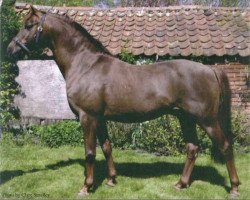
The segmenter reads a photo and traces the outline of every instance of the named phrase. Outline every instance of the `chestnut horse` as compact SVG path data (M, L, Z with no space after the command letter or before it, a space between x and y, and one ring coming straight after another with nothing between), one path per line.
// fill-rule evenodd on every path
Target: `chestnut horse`
M79 194L87 195L93 184L94 164L96 153L96 140L98 139L106 159L108 168L107 184L111 186L115 184L116 171L112 156L111 143L108 136L106 122L108 120L123 122L141 122L153 119L165 114L175 115L179 119L187 150L187 159L180 180L175 184L176 189L186 188L190 181L190 176L194 166L198 151L198 141L196 133L196 124L202 127L207 133L225 160L231 183L231 192L233 196L238 195L238 189L239 181L234 162L231 127L230 92L228 80L224 72L212 68L199 63L186 60L176 60L161 62L149 65L137 66L131 65L111 56L101 43L95 39L80 25L66 17L40 11L31 6L30 12L24 19L25 26L10 43L7 50L9 55L15 54L22 49L28 51L28 45L36 42L40 44L48 44L53 52L55 60L66 81L67 98L72 111L79 116L80 123L84 128L84 137L86 164L84 185Z

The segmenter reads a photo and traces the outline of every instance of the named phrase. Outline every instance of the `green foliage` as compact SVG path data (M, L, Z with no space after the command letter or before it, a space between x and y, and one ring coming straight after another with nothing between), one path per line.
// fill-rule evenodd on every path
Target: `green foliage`
M186 150L181 131L178 119L170 115L166 115L154 120L143 122L145 123L135 123L131 124L112 122L108 122L108 130L110 138L113 144L113 147L121 149L138 149L160 155L176 155L183 154ZM11 139L16 145L33 144L39 144L51 147L57 147L67 145L77 146L83 144L83 134L79 122L66 120L54 124L39 126L33 126L27 129L24 133L13 136L12 132L4 134L2 141L10 143ZM235 136L235 144L236 150L243 152L247 152L250 143L249 126L247 123L247 119L245 115L238 111L233 114L232 120L233 130ZM211 141L206 133L201 128L197 127L197 131L200 149L200 153L210 154L210 150L212 145Z
M115 122L108 122L108 130L110 138L114 147L124 149L130 148L133 146L132 139L131 135L132 136L134 132L137 128L138 127L137 124L127 124Z
M139 126L135 133L134 132L133 139L134 143L137 148L156 153L160 155L177 155L184 150L185 150L185 145L182 138L179 123L174 117L166 115L157 119L139 124Z
M13 100L14 95L18 93L18 88L16 82L14 82L14 79L17 73L17 69L16 65L9 62L3 62L2 60L1 64L0 83L0 125L4 130L8 129L8 123L18 118L18 110L14 107Z
M38 126L33 129L34 133L41 138L41 143L50 147L58 147L64 145L73 145L71 146L81 145L83 142L83 135L82 130L78 122L74 121L63 121L56 124L53 124L45 126Z
M19 19L16 15L13 7L11 6L5 1L2 6L1 9L1 53L0 76L0 126L3 130L7 130L9 122L15 120L18 116L18 112L14 106L13 99L14 95L18 92L18 88L16 83L14 79L18 73L17 67L13 61L6 56L6 49L8 44L17 32L20 27L20 23Z
M237 150L242 152L246 152L250 150L249 148L250 144L250 123L246 115L246 114L239 110L234 110L232 114L232 130L235 137L234 138L234 144Z
M6 58L4 54L6 49L7 45L10 41L16 34L18 30L19 30L21 25L20 18L17 16L13 6L9 5L8 5L7 1L4 1L0 11L1 17L1 41L2 55L0 55L5 57L3 58Z
M15 140L17 144L22 145L27 143L40 144L46 146L53 147L57 147L65 145L69 145L73 146L82 145L83 143L83 135L82 130L79 123L75 121L67 120L53 124L47 125L36 125L29 128L21 135L20 136L19 140Z
M136 64L136 58L131 52L130 53L126 47L124 47L119 55L120 59L125 62L132 64Z
M130 124L126 124L111 122L109 124L109 134L112 142L115 147L120 148L127 148L138 149L157 154L158 155L178 155L186 150L181 131L178 119L175 117L168 115L166 115L161 117L154 120L148 121L142 123ZM199 140L200 147L200 151L207 154L210 152L211 142L207 135L203 130L198 127L197 132Z
M144 151L155 153L158 155L177 155L185 152L185 143L184 143L178 119L172 116L167 115L157 119L138 124L126 124L111 122L109 124L109 134L112 142L115 147L122 148L128 148L146 150ZM250 127L248 123L247 118L242 112L238 111L234 111L232 118L232 127L235 137L235 147L237 151L245 152L249 151L250 140L249 129ZM212 145L211 141L207 134L197 125L197 132L199 143L200 151L201 153L210 154L210 150Z

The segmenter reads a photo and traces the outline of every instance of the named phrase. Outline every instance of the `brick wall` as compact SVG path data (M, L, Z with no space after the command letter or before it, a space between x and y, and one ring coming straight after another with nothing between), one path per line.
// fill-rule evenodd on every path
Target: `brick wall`
M249 79L250 73L250 67L247 65L239 63L229 63L227 64L223 64L215 65L215 67L224 70L227 74L229 78L230 83L230 87L232 91L232 107L236 108L240 108L245 111L249 118L250 116L250 77Z

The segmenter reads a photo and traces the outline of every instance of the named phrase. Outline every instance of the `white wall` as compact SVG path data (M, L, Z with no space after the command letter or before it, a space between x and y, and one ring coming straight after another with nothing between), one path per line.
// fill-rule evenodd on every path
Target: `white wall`
M17 63L19 70L19 74L15 81L20 85L21 92L20 95L16 96L14 101L16 106L18 107L21 113L21 117L31 117L43 119L74 119L75 117L68 105L64 79L56 63L52 60L26 60L24 61L18 61Z

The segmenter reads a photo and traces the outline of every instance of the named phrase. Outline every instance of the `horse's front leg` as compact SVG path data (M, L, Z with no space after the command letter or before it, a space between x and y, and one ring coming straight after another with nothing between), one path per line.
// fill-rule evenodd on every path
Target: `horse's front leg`
M85 154L86 162L85 175L85 179L83 188L80 191L79 195L87 195L90 189L93 185L94 179L94 165L96 154L96 134L98 127L98 119L95 117L88 115L87 114L82 112L81 114L80 112L80 122L84 130L84 134Z
M116 171L112 156L112 151L111 142L109 139L107 129L106 122L104 119L100 121L100 124L99 129L97 133L97 136L101 147L107 162L108 170L108 178L107 185L112 186L114 186L116 182L115 178L116 176Z

